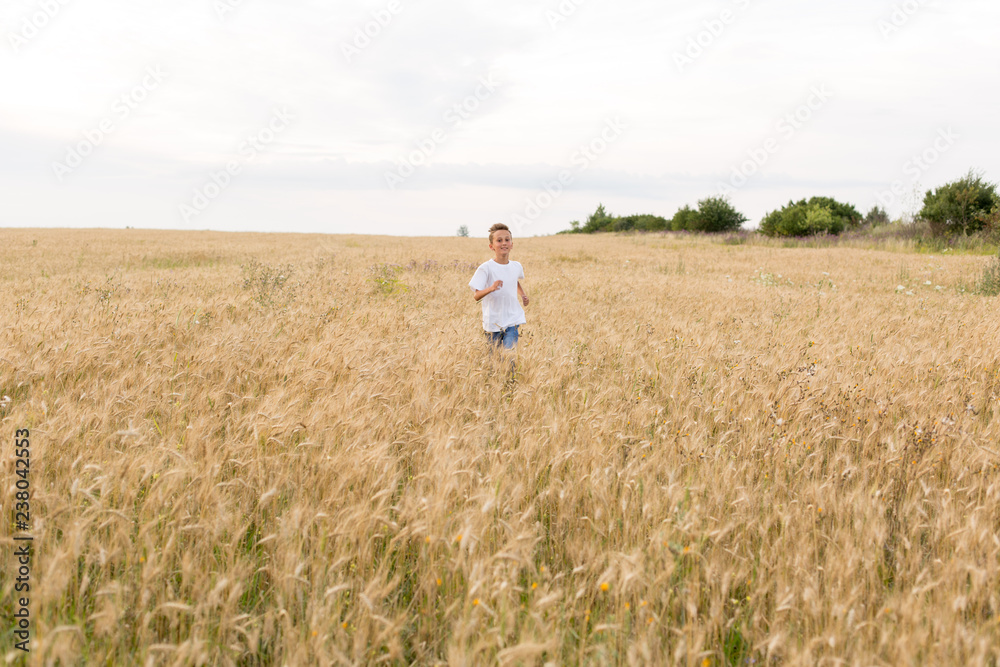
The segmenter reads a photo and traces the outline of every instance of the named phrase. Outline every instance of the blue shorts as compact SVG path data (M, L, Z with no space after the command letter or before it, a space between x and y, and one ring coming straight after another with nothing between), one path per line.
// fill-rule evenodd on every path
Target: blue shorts
M515 325L502 330L503 331L491 332L489 331L485 332L488 342L495 348L499 349L501 346L506 349L512 349L517 345L519 336L519 325Z

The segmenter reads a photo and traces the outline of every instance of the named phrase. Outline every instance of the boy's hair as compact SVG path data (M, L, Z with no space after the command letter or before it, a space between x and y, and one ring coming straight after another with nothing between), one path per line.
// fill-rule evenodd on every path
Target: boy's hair
M503 230L510 231L507 225L500 223L495 223L489 230L489 243L492 244L493 242L493 237L495 232Z

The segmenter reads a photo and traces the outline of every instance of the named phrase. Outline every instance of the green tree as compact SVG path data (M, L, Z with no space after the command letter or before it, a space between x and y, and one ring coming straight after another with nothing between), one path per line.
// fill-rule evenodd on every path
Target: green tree
M986 227L991 213L1000 203L995 184L986 182L981 174L971 170L964 177L933 190L927 191L922 209L918 215L929 222L934 233L939 234L962 232L963 236Z
M885 209L877 205L868 212L864 219L863 224L870 227L875 227L887 224L889 224L890 220L889 216Z
M807 234L811 235L823 233L839 233L840 228L830 208L817 204L808 207L805 212L804 226ZM830 231L836 229L837 231Z
M698 225L698 212L686 204L676 212L670 222L670 229L673 231L685 231L689 230L694 231Z
M710 232L725 232L739 230L747 220L746 216L736 210L726 197L715 196L698 201L697 220L697 231Z
M600 231L612 231L611 227L614 221L613 217L607 213L603 204L599 204L594 213L589 216L580 230L585 233L592 233Z
M468 227L465 225L461 225L457 231L457 237L469 237L469 232Z
M787 206L779 210L768 212L762 220L758 230L768 237L781 236L794 236L796 231L805 236L805 206L798 206L790 200Z
M839 202L832 198L828 197L813 197L807 202L810 207L814 205L830 209L832 216L839 221L842 226L841 230L857 228L863 222L863 217L853 205ZM839 231L830 233L841 233Z
M651 214L637 214L615 218L611 228L615 231L627 231L631 230L642 231L660 231L668 228L669 223L665 218Z
M576 221L572 221L570 229L558 233L568 233L622 232L633 231L662 231L670 228L670 221L660 216L652 214L636 214L619 217L615 217L607 212L603 204L599 204L594 213L589 216L583 225Z
M685 205L677 211L669 223L669 228L674 231L713 232L719 232L734 231L740 229L747 220L746 216L736 210L726 197L710 197L699 201L697 209L692 209L689 205Z
M761 222L760 232L768 236L805 236L817 234L839 234L846 229L859 226L863 218L853 205L840 203L830 197L814 197L808 200L791 201L782 209L768 213Z

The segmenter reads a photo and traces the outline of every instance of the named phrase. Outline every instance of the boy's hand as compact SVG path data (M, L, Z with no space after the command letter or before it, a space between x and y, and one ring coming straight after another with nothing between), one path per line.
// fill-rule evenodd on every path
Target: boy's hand
M502 288L503 284L503 280L497 280L492 286L492 291L496 291Z
M527 306L529 302L529 298L527 294L522 293L522 297L523 305Z

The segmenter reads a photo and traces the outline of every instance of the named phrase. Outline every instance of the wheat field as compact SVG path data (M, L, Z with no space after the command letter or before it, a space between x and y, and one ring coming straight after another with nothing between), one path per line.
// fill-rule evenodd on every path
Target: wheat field
M0 368L4 518L13 515L15 429L31 429L32 664L265 665L405 664L994 665L1000 661L1000 428L997 301L970 293L984 258L850 249L729 245L696 237L624 236L516 238L512 258L524 264L530 303L512 376L506 359L487 354L468 280L490 253L484 239L0 229L2 266ZM2 532L3 652L6 662L22 660L11 639L14 559L9 517Z

